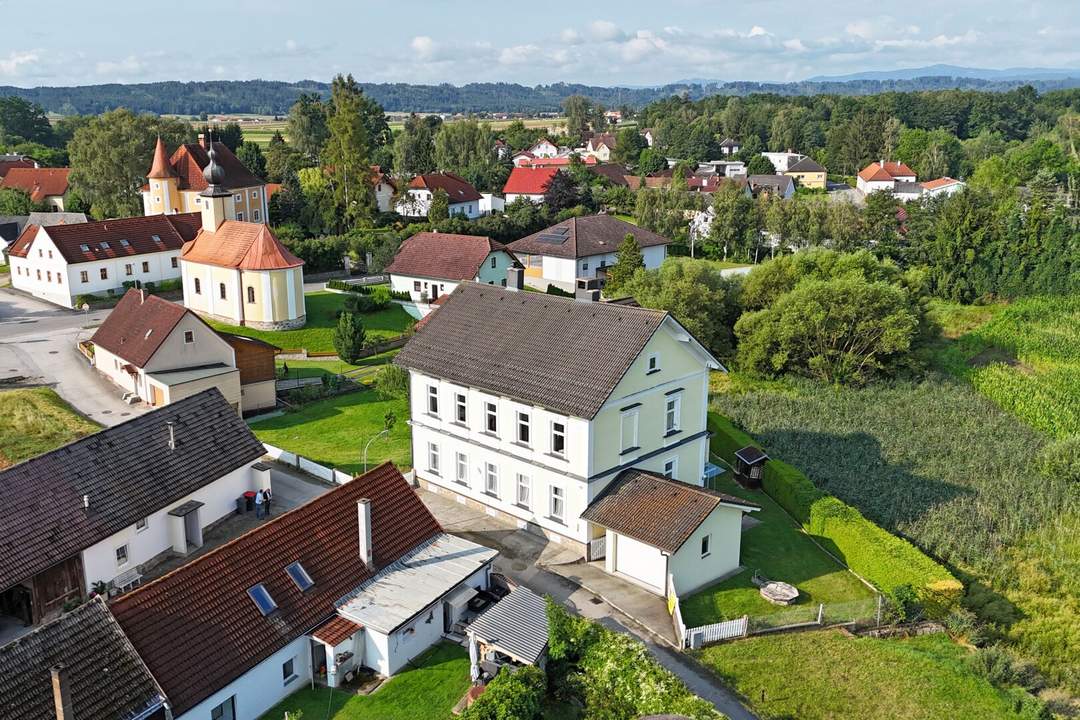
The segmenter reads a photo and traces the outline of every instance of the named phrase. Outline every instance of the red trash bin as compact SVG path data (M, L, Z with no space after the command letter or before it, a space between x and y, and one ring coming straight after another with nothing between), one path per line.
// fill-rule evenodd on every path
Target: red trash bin
M248 512L254 511L255 505L256 492L252 491L248 491L243 494L246 501L246 508Z

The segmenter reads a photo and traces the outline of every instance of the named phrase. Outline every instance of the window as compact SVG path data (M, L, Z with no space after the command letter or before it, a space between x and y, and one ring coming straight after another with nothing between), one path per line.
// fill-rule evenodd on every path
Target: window
M51 271L47 271L46 273L47 277L47 281L50 282L52 281L52 273Z
M462 424L466 424L467 420L467 404L466 395L462 393L455 393L455 421Z
M296 561L285 567L286 572L296 585L302 592L312 587L315 583L300 562Z
M255 289L250 285L247 289L247 302L252 305L255 301Z
M468 465L467 456L460 452L456 454L456 475L455 479L459 484L468 485Z
M195 200L195 205L197 206L201 206L201 199L198 197L196 197Z
M39 248L39 257L43 257L44 256L44 252L43 249Z
M110 249L110 244L107 242L101 242L100 244L100 248L104 250L106 250Z
M194 288L195 294L201 294L201 283L199 278L194 278Z
M129 560L128 547L126 544L116 548L115 553L116 562L118 569L126 566Z
M638 413L636 409L635 410L624 412L621 417L621 450L624 452L638 447Z
M235 720L235 696L231 696L222 703L211 710L211 720Z
M225 300L226 298L226 287L224 283L219 283L219 293L220 299Z
M53 253L51 249L49 250L48 251L48 258L51 259L53 258Z
M497 257L493 256L491 259L491 263L490 267L494 270L497 266Z
M583 262L582 265L582 269L583 271L587 271L588 269L588 264L587 262Z
M132 264L125 264L125 276L129 276L133 275L133 268Z
M254 222L261 222L261 211L258 209L254 209L252 212L252 218Z
M703 559L707 557L711 554L711 535L707 534L701 538L700 546L701 552L701 558Z
M177 257L173 257L169 260L171 260L171 267L174 268L174 269L178 267L178 259Z
M492 463L486 463L485 480L485 491L490 495L498 497L498 470L496 465Z
M421 290L421 282L419 281L414 281L414 289L413 287L414 292L420 292Z
M659 371L660 369L659 355L654 353L648 356L647 365L648 369L647 370L648 373L653 373Z
M528 413L518 411L517 414L517 442L526 445L528 445L530 441L530 417Z
M488 433L495 434L497 433L497 407L495 403L491 402L485 402L485 428Z
M144 261L141 265L143 274L144 273L148 273L149 271L149 263Z
M519 506L526 508L530 507L531 495L531 482L529 477L522 474L518 474L516 480L517 491L516 502Z
M63 284L62 277L60 273L57 273L57 283L62 285Z
M664 465L663 474L666 477L670 479L677 479L678 465L678 457L673 457L665 461Z
M437 444L428 442L428 467L429 471L435 474L439 474L439 449Z
M192 344L194 341L194 333L192 330L184 331L184 344Z
M268 615L277 609L277 605L266 589L263 584L260 583L246 590L247 592L260 611L264 616Z
M560 422L553 422L551 428L551 450L553 454L561 455L565 455L565 425Z
M234 196L234 200L237 204L238 203L242 202L242 194L237 192Z
M242 222L244 221L244 213L239 211L236 214L236 220Z
M670 434L678 432L680 428L681 412L681 399L679 395L667 397L665 412L665 433Z
M282 664L282 670L283 684L287 685L296 680L298 677L294 671L294 659L290 658Z
M80 244L80 250L85 253L90 251L89 245L85 244Z
M121 239L119 242L122 247L128 247L130 246L130 242L126 239Z
M251 195L252 199L258 199L259 195L257 190L252 190Z
M40 269L36 269L36 279L40 281L42 278L41 270Z
M438 388L432 384L427 387L427 410L429 415L438 417Z
M551 518L560 521L564 521L565 511L565 496L563 488L552 485L550 489L550 504L549 513Z
M101 268L99 272L100 276L100 279L105 280L109 279L108 278L108 273L107 268Z
M148 527L148 518L144 517L136 521L135 526L137 532L145 531Z

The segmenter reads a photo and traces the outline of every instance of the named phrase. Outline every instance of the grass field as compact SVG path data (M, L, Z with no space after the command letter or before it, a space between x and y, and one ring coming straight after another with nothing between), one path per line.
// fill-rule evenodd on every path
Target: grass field
M836 630L751 638L706 648L698 657L740 693L763 720L797 719L802 720L936 720L942 718L1001 720L1039 717L1033 712L1019 713L1016 706L1025 700L1022 691L999 690L973 671L964 660L969 651L943 635L924 636L907 640L884 640L851 637Z
M288 139L285 130L286 121L282 120L266 120L259 122L241 122L244 142L252 142L264 146L268 145L275 132L280 132ZM546 128L555 135L565 129L565 120L561 118L545 118L543 119L526 119L522 121L526 128ZM511 124L513 120L487 120L481 122L497 132L503 130ZM392 132L398 132L404 128L404 120L392 120L388 123Z
M52 450L98 430L100 426L78 414L50 388L34 388L0 391L0 469Z
M830 605L830 618L848 620L833 615L856 612L860 618L872 617L875 605L873 594L862 582L825 553L797 528L787 514L764 493L743 490L730 477L730 471L715 488L762 505L761 511L750 514L759 524L743 533L741 563L746 569L738 574L681 600L681 609L685 625L692 627L748 615L753 616L816 617L818 602ZM793 584L801 591L799 600L794 606L786 608L772 604L762 598L750 579L756 569L768 577Z
M452 717L451 710L470 685L468 653L460 646L442 642L414 661L416 667L396 675L371 695L363 696L321 688L315 689L305 688L295 693L262 716L263 720L280 720L288 713L302 712L305 720L446 720Z
M263 340L284 349L305 349L311 352L334 352L333 341L333 331L337 324L337 313L343 309L346 296L340 293L316 292L305 295L307 319L306 325L302 329L282 331L266 331L211 322L211 326L224 331ZM389 308L362 316L368 339L386 339L400 335L410 328L415 321L400 305L392 304Z
M371 443L368 453L368 468L389 459L403 470L412 467L408 404L405 400L385 399L373 390L362 390L307 404L298 410L252 424L252 429L260 440L348 473L362 472L362 455L365 444L383 429L385 413L392 412L396 415L396 423L389 434Z
M369 375L368 371L374 372L382 365L390 363L398 350L394 350L361 359L355 364L349 364L339 359L335 360L278 360L276 364L280 379L284 379L282 375L284 368L288 369L288 378L300 378L347 374L354 378L358 377L365 378Z

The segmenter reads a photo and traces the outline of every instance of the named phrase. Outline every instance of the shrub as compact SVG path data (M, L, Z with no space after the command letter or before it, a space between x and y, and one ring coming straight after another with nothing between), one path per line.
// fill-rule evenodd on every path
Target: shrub
M950 611L944 620L945 627L951 636L963 639L972 644L978 644L983 641L982 631L975 613L965 607L957 607Z
M333 345L340 358L346 362L352 364L359 358L364 346L366 334L361 317L353 313L347 311L341 313L338 319L338 323L333 335Z
M92 306L96 302L100 301L101 299L91 294L79 294L74 299L74 307L79 310L84 305L88 305Z
M149 291L160 293L182 290L182 278L174 278L157 282L156 284L152 283L146 283L149 290L153 284L154 287Z
M460 716L466 720L537 720L541 715L546 688L546 678L542 670L534 666L526 666L513 670L505 667L488 685L484 693Z
M576 295L572 292L566 291L552 284L548 284L546 291L545 290L546 294L563 297L573 297Z
M410 379L408 371L401 367L391 364L387 364L379 369L375 376L374 385L378 393L387 398L407 400L409 395Z

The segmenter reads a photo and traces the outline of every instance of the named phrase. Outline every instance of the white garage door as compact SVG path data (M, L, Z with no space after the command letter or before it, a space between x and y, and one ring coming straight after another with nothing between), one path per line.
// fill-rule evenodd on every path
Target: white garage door
M665 585L666 560L659 550L650 546L625 536L617 535L616 571L650 586L658 592L662 593Z

